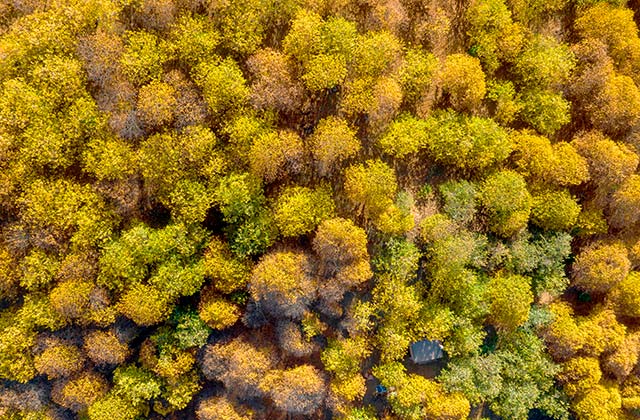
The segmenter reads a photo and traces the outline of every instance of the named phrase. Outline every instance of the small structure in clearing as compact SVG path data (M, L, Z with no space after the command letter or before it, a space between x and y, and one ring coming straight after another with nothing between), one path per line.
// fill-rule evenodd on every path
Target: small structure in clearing
M423 340L412 343L410 346L410 354L412 362L418 364L422 364L432 362L444 357L442 344L436 340Z

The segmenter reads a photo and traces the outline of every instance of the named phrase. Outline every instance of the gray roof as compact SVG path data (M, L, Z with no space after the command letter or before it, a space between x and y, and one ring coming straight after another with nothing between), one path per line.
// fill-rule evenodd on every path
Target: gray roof
M421 341L415 342L410 345L410 352L411 358L413 362L418 364L423 363L427 363L441 358L444 356L443 352L443 348L440 342L436 340L423 340Z

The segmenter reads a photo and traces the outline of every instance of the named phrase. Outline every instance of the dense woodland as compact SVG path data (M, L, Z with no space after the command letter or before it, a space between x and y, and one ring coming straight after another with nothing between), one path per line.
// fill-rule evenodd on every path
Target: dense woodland
M0 2L0 418L9 420L260 419L490 419L623 420L640 418L640 89L640 45L635 2L586 0L4 0ZM439 339L447 356L425 372L407 360L410 342ZM380 383L390 392L382 396L371 392Z

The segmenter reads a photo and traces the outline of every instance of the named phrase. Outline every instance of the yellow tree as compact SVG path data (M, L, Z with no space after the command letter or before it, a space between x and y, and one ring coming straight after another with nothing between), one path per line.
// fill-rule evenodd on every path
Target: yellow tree
M492 278L488 285L489 317L491 321L499 330L512 331L526 322L529 317L529 310L530 306L533 302L533 294L531 291L531 279L522 276L510 274L499 274Z
M614 286L625 278L629 272L630 268L630 264L626 247L619 243L605 244L607 243L596 243L580 251L572 267L572 275L574 284L583 290L593 293L606 293Z
M265 255L254 268L249 285L249 291L253 299L261 305L268 313L277 318L285 317L295 319L301 318L315 297L316 291L316 283L311 276L309 259L304 253L296 251L274 251Z
M324 401L326 390L325 377L314 367L310 365L301 365L290 369L282 370L273 370L267 373L260 382L260 389L267 394L277 408L290 414L295 415L305 415L310 416L314 414Z
M345 120L334 116L330 116L319 121L312 136L309 138L311 153L314 159L318 173L323 176L327 176L343 162L355 156L361 148L360 142L356 136L355 130L351 128Z
M449 100L454 109L461 111L473 111L477 109L485 95L486 91L485 77L478 59L465 54L454 54L446 57L441 70L440 77L442 88L445 93L449 95Z

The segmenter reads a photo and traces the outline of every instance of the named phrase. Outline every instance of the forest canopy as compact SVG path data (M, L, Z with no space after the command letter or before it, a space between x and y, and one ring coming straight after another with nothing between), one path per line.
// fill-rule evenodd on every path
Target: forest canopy
M127 420L150 419L240 420L278 419L413 420L495 419L626 420L640 418L640 76L639 1L618 0L9 0L0 2L0 420ZM427 342L441 356L421 366L412 345Z

